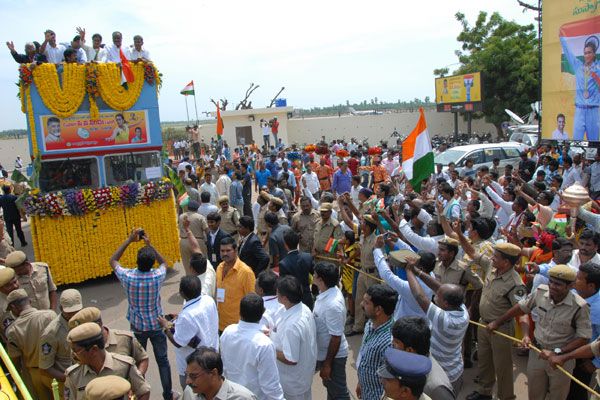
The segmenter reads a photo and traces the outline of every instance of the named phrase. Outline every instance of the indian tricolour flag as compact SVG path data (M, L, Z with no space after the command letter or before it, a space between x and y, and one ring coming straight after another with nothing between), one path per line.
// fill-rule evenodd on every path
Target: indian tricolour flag
M416 126L407 138L402 142L402 166L407 178L415 191L421 192L421 183L424 179L428 179L434 171L434 156L432 151L432 147L425 120L423 108L419 108L420 115Z
M188 95L195 95L194 86L193 80L185 86L180 92L182 94L187 96Z
M559 36L562 48L561 63L561 70L562 72L574 75L574 67L569 61L566 52L568 52L578 59L583 63L583 55L585 44L589 42L594 44L598 48L600 44L598 37L600 22L600 15L586 19L567 23L561 26L559 32ZM599 59L597 54L596 59Z

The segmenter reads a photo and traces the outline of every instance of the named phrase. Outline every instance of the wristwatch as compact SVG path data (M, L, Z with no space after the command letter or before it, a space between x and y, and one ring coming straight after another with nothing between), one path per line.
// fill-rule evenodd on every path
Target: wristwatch
M562 354L562 349L557 347L558 348L556 348L553 350L554 354L558 355Z

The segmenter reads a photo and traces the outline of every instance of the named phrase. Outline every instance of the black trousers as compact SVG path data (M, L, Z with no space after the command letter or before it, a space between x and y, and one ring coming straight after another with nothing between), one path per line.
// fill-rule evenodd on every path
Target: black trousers
M586 359L577 359L576 362L575 367L573 371L573 375L583 383L589 384L593 375L587 372L582 366L585 361L589 361ZM573 381L571 381L570 390L567 399L572 400L588 400L588 392L582 387Z
M14 247L15 243L14 238L14 230L16 230L18 238L23 246L26 242L23 231L21 225L21 221L22 220L19 219L15 220L5 220L7 231Z

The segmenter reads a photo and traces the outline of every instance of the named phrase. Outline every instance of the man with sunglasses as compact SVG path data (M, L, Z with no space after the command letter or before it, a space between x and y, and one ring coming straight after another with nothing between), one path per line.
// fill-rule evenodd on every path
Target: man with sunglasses
M85 389L88 383L98 377L113 375L127 379L131 384L132 390L138 400L148 400L150 396L150 386L135 365L135 361L130 357L105 351L104 338L100 326L92 321L73 328L69 333L67 339L74 357L78 363L68 368L64 373L66 374L64 400L81 400L85 398Z

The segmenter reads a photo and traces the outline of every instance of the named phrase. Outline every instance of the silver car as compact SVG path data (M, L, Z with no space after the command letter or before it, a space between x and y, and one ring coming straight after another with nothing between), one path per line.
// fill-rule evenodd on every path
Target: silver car
M449 163L454 162L457 169L464 167L467 160L472 159L474 163L473 169L477 170L481 166L486 166L491 167L495 158L499 158L501 167L510 164L517 168L520 161L520 148L519 143L504 142L500 143L481 144L458 146L451 148L435 156L434 160L436 164L442 164L446 171Z

